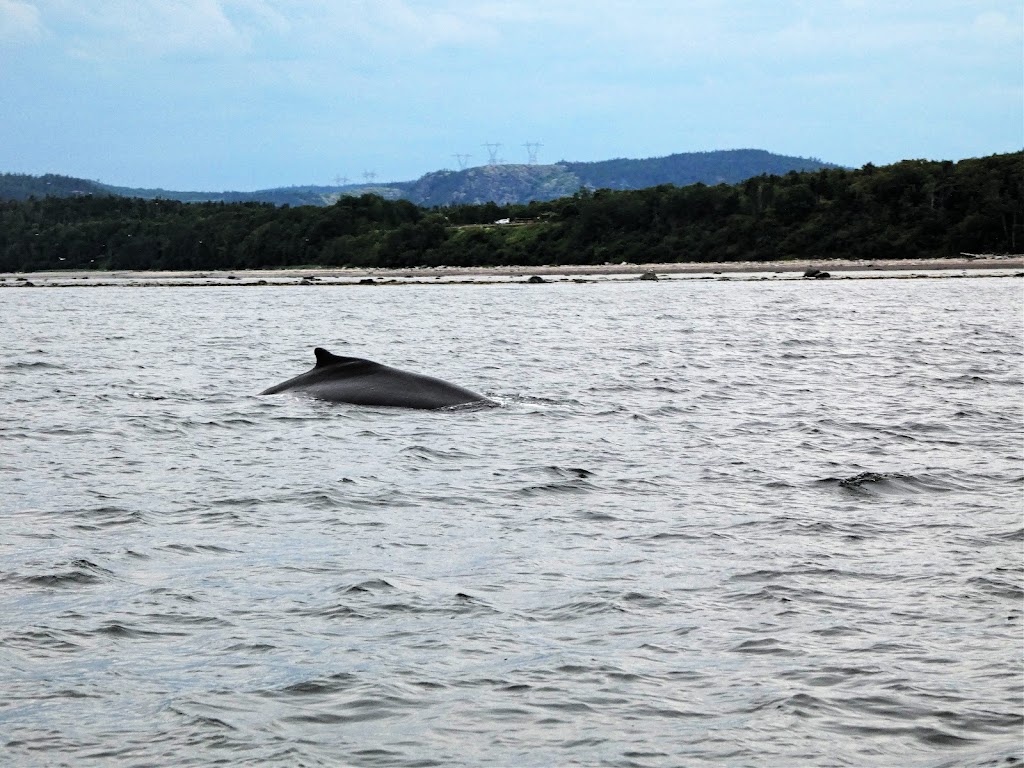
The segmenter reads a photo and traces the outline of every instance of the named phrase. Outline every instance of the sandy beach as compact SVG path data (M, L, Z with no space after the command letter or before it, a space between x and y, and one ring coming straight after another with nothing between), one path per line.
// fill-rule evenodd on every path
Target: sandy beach
M0 287L89 287L248 286L301 285L377 285L474 283L570 282L580 283L645 279L744 279L748 280L803 279L808 270L826 271L831 279L848 279L974 277L1019 275L1024 268L1024 254L968 256L950 259L856 260L799 260L770 262L692 263L573 265L494 267L429 267L402 269L296 268L265 270L191 271L64 271L21 273L0 273Z

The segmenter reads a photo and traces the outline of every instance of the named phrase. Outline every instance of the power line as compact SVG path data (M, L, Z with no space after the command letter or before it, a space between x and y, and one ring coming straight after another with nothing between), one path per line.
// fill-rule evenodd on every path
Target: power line
M532 165L537 163L537 159L538 149L544 145L539 142L527 142L522 145L527 149L528 157L528 162Z
M489 165L494 165L498 164L498 151L503 144L497 143L486 143L481 146L486 147L489 155Z

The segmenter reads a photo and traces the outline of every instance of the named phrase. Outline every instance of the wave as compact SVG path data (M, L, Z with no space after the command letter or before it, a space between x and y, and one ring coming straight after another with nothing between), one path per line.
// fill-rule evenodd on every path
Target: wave
M898 495L960 491L965 490L970 487L956 477L951 477L947 472L941 475L931 474L916 475L898 472L864 471L848 477L831 477L820 479L818 483L830 485L852 492L879 495Z
M47 573L18 577L15 579L29 586L53 588L65 588L97 584L113 576L113 572L85 559L78 559L69 563L69 568Z
M0 370L13 371L28 369L48 369L63 370L67 368L64 365L47 361L14 361L3 365Z

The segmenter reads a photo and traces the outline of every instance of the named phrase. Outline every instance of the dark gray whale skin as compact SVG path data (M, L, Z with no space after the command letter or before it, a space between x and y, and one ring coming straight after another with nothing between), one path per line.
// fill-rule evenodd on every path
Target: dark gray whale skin
M423 409L436 409L469 404L495 405L492 401L474 392L436 378L403 371L364 359L337 356L318 346L314 351L317 365L309 371L265 390L259 395L268 395L289 392L323 400L368 406L384 406Z

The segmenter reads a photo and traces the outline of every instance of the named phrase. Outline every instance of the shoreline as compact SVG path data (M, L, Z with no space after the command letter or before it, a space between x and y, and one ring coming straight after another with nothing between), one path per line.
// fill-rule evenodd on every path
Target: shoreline
M602 282L645 279L705 279L802 279L805 271L817 268L839 279L869 279L908 277L1009 276L1024 269L1024 254L1002 255L966 255L948 259L860 260L825 259L764 262L699 263L691 262L632 264L515 266L493 267L419 267L404 269L328 268L324 267L239 270L140 271L134 270L97 271L60 271L17 273L0 273L0 287L144 287L313 285L477 284L537 282Z

